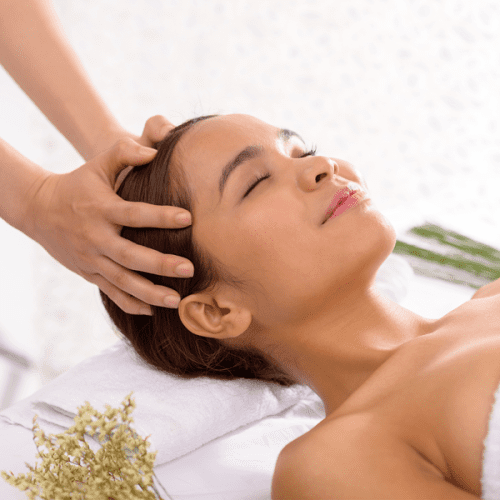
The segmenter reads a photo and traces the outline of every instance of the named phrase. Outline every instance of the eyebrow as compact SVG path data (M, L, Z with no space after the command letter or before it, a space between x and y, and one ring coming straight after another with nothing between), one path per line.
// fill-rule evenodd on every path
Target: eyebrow
M222 171L219 182L219 192L221 197L226 183L231 173L240 165L244 162L262 155L263 151L263 147L260 145L251 145L242 150L235 158L226 164ZM286 129L280 129L277 135L279 139L282 139L285 143L289 141L291 137L296 137L305 144L305 141L296 132Z

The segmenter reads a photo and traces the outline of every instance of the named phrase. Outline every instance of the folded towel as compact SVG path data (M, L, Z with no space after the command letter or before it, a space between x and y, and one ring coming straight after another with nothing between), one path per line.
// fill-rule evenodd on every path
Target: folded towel
M488 432L484 442L481 484L482 482L482 494L481 498L484 500L500 500L500 385L495 394L494 403L489 417Z
M282 387L277 384L245 379L223 381L202 377L194 379L185 379L158 371L141 360L132 348L120 340L105 351L82 362L58 377L27 398L2 411L0 417L7 421L31 429L33 416L38 413L40 427L47 433L59 433L72 426L79 407L87 401L98 411L104 412L106 403L116 408L132 390L137 405L132 415L134 420L133 427L143 437L150 436L151 447L149 451L158 451L155 464L160 465L191 452L212 440L265 417L277 414L304 399L319 398L309 387L301 385ZM100 445L89 437L89 444L94 451Z

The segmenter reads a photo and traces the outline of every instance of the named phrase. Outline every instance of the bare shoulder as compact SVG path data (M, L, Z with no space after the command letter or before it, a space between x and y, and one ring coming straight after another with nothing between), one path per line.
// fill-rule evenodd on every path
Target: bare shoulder
M272 489L272 500L290 500L369 499L377 498L384 499L396 498L408 500L426 498L460 500L479 498L446 482L441 474L431 467L413 447L393 434L390 428L373 423L369 414L357 414L342 417L319 425L305 435L286 446L279 455L273 478Z
M350 419L343 418L338 420L330 421L326 419L310 431L287 445L280 453L275 468L272 485L272 500L304 500L322 498L340 498L339 491L342 480L342 450L350 450L354 446L353 437L353 428L363 424Z
M487 298L494 296L500 297L500 277L498 279L487 284L478 289L474 294L470 300L476 299Z

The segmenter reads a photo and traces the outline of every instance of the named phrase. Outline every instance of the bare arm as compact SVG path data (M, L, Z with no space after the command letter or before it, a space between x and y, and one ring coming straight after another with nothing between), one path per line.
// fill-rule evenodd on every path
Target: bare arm
M151 314L150 305L176 307L179 297L176 291L154 285L132 271L141 271L153 274L188 277L192 274L192 264L185 259L160 253L132 243L120 237L121 226L171 228L183 227L190 224L190 214L178 208L126 202L114 193L116 176L128 165L140 165L152 159L156 151L141 152L141 146L151 146L162 139L174 125L160 115L149 119L141 137L129 133L119 125L94 88L76 54L69 44L50 0L0 0L0 62L40 109L88 162L72 172L60 175L51 173L34 164L0 139L0 216L39 243L63 265L96 285L125 311L134 314ZM175 219L181 213L185 214L182 221Z
M14 227L20 230L26 234L28 230L27 224L28 218L26 211L31 186L42 180L49 173L22 155L16 150L0 138L0 217Z
M53 6L49 0L0 0L0 62L12 77L54 125L60 131L85 159L90 159L98 153L110 147L120 138L129 134L116 120L96 91L76 54L69 44Z

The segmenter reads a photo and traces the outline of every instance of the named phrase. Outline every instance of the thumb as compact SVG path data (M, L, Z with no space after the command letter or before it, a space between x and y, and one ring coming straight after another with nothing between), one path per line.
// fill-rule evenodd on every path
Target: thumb
M92 161L97 163L113 185L114 185L117 175L127 167L131 166L142 165L152 161L158 150L148 147L142 146L132 139L127 137L120 140L112 147L99 155Z
M146 122L141 139L141 144L155 144L159 142L164 139L168 132L174 128L174 126L168 119L161 115L157 115L148 119Z

